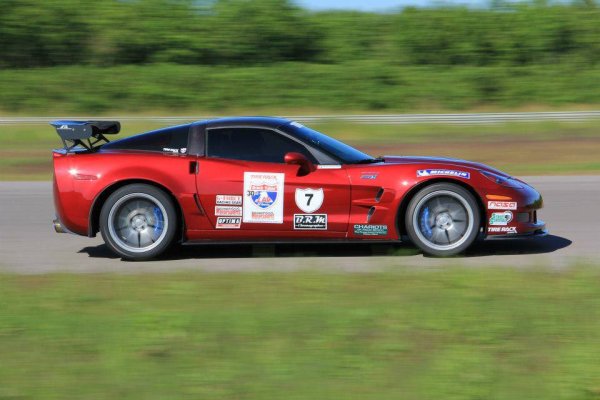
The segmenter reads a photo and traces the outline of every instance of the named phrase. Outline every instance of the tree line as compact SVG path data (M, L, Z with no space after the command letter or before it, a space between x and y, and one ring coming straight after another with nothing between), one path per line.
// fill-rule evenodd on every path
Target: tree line
M579 0L568 4L543 1L513 3L495 0L486 8L439 6L435 8L408 8L386 13L375 13L352 11L309 11L288 0L97 0L89 3L76 0L0 0L0 67L4 69L76 65L113 66L128 64L166 63L196 65L250 66L290 61L329 64L340 64L364 60L374 60L391 65L406 66L434 65L439 66L517 66L571 63L593 68L600 60L600 7L592 0Z

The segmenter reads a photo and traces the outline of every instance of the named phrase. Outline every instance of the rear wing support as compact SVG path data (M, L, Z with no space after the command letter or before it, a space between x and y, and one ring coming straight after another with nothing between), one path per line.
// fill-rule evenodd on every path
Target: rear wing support
M120 123L117 121L84 121L60 120L51 122L50 125L54 126L63 143L65 151L69 152L78 146L82 147L90 151L92 151L102 144L110 142L105 135L112 134L118 134L120 131Z

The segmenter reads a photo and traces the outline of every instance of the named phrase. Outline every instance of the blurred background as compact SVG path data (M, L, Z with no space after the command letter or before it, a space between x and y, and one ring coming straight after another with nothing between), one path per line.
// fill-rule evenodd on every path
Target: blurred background
M25 209L23 223L44 238L51 233L51 149L61 144L47 121L55 117L121 118L124 136L182 121L225 115L294 115L307 124L372 154L451 156L484 162L516 175L600 175L600 32L600 5L592 0L557 1L299 0L0 0L0 196L4 204L48 204L48 221L35 221ZM285 262L270 250L231 248L183 253L194 272L173 272L177 259L139 265L108 259L100 242L70 242L58 251L64 270L32 265L22 270L10 262L27 260L5 243L32 242L5 225L0 226L0 399L437 399L449 400L536 399L600 399L600 277L597 260L582 259L576 246L556 257L554 246L510 243L449 260L428 260L409 247L384 249L381 255L344 249L325 253L296 246ZM569 211L597 185L597 177L559 178L553 195L569 192L572 202L547 199L551 230L559 224L567 238L553 237L565 247L575 233L588 238L585 256L594 252L596 210L582 211L590 225L571 226ZM51 240L23 246L42 255ZM509 113L496 117L480 113ZM560 186L572 180L579 186Z
M259 0L104 0L92 1L64 0L1 0L0 20L0 116L138 116L137 122L124 122L125 135L168 124L150 119L155 116L278 115L291 116L306 115L562 111L595 110L600 100L600 9L595 1L416 1ZM598 119L588 118L573 124L570 117L549 122L535 119L526 123L498 123L459 127L427 120L400 126L377 120L368 125L320 119L311 125L374 154L441 155L469 158L487 162L516 174L599 173ZM59 143L49 127L20 124L9 127L0 124L2 147L0 151L1 179L49 179L49 149Z

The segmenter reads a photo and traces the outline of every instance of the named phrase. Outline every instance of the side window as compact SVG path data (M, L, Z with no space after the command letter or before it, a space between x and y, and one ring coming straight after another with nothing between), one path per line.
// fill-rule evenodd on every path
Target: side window
M217 128L207 130L207 145L206 151L207 156L230 159L261 162L284 163L284 155L289 152L297 152L303 154L314 163L316 163L314 156L301 144L277 132L268 129L254 128Z
M189 125L164 129L126 138L103 145L104 149L140 150L161 152L166 151L171 151L175 149L181 152L187 152Z

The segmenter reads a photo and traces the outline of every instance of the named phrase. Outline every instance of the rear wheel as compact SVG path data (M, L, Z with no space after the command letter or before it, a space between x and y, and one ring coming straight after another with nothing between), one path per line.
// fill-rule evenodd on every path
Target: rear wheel
M480 212L476 201L472 194L458 185L446 183L442 183L427 186L415 195L409 204L405 217L407 233L414 244L427 254L437 256L450 256L464 251L474 242L478 235L480 223Z
M118 189L108 197L102 208L100 216L100 231L105 242L111 250L125 259L134 260L146 260L156 257L166 251L173 241L177 227L177 215L172 201L168 195L158 188L144 184L132 184Z

